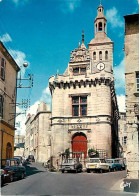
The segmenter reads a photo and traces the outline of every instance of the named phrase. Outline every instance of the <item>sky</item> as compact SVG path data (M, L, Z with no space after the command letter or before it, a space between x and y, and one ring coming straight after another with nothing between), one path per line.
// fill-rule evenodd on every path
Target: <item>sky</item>
M0 39L8 50L17 63L21 68L21 74L22 78L28 78L28 74L34 74L33 88L27 88L25 89L21 88L17 90L17 102L21 103L23 99L30 99L30 108L26 111L32 114L35 113L39 103L43 101L48 104L51 104L51 97L48 86L49 78L57 73L63 74L70 60L70 52L78 47L79 42L81 39L82 30L84 30L86 47L89 42L94 38L94 20L97 14L97 8L100 4L100 0L4 0L0 0ZM119 107L119 111L125 111L125 86L124 63L124 16L130 14L139 13L139 0L101 0L101 3L104 8L104 14L107 19L107 35L114 43L114 60L113 64L114 68L115 85ZM16 120L17 124L17 134L25 134L25 127L24 123L26 118L25 114L18 116ZM17 113L24 113L22 107L17 106ZM24 61L28 63L26 70L23 66ZM29 84L23 82L23 86Z

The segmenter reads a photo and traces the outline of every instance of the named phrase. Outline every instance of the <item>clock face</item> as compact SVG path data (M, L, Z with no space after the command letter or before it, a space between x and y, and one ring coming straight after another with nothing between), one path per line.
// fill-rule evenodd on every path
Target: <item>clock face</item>
M101 71L101 69L102 71L105 67L104 63L100 62L102 63L98 63L97 65L97 69Z

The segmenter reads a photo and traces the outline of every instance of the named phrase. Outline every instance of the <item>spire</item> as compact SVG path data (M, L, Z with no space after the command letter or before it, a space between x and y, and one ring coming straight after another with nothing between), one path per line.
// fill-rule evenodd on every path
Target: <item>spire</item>
M79 47L78 48L82 47L81 46L80 40L79 42Z
M82 44L84 44L84 30L82 30Z

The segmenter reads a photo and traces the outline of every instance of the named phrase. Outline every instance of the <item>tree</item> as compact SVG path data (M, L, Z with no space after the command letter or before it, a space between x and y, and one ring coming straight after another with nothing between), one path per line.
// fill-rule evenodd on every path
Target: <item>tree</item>
M69 158L70 153L69 148L65 150L66 159L67 158Z
M99 157L99 152L96 150L92 148L88 150L88 156L91 158L95 157Z

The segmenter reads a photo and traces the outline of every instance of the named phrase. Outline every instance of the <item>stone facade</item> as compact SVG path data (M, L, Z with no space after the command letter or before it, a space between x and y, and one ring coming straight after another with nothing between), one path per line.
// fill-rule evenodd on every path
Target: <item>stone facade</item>
M50 121L51 117L51 113L49 105L47 105L43 102L38 105L38 109L36 114L34 115L32 115L28 114L26 122L26 127L25 146L25 156L28 157L28 155L34 155L35 161L40 162L44 162L48 161L49 158L50 160L51 153L50 149L51 143L51 131L50 127L51 123Z
M12 158L14 153L14 138L15 124L16 104L16 87L17 77L17 73L20 69L5 47L1 41L0 42L0 147L1 159Z
M59 160L60 155L65 152L66 149L69 149L73 156L83 157L87 158L87 153L90 147L100 152L100 156L107 157L118 157L118 109L114 86L113 67L113 42L107 36L107 21L104 15L104 9L101 4L97 10L97 16L95 20L95 38L90 41L87 49L84 43L84 32L82 35L82 43L79 43L79 47L72 51L71 54L70 61L66 70L63 75L52 76L49 80L49 85L52 97L52 116L51 120L52 130L52 153L54 166L56 166Z
M132 179L139 179L139 14L135 14L133 15L129 15L125 16L125 71L126 91L126 113L127 135L127 172L128 170L127 178Z
M24 151L25 137L24 135L15 135L14 140L14 156L22 156L23 157L25 152Z
M125 112L121 112L119 113L118 128L119 144L119 157L122 158L126 158L127 142L127 134L126 119L126 114Z

